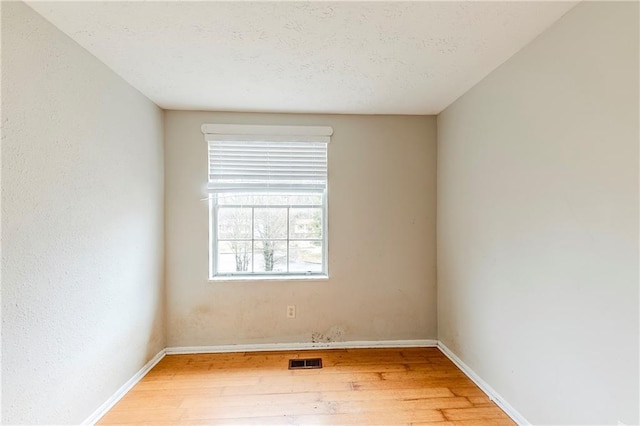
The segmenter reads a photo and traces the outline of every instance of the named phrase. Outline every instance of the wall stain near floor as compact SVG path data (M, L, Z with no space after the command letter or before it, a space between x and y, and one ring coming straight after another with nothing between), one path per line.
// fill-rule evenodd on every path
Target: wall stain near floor
M171 332L168 339L172 340L180 336L187 335L192 335L199 330L207 330L222 314L218 313L217 317L212 307L208 305L197 305L186 315L176 318L172 323Z
M311 337L312 343L324 343L337 342L344 341L345 329L341 326L332 326L329 330L323 333L321 332L312 332Z

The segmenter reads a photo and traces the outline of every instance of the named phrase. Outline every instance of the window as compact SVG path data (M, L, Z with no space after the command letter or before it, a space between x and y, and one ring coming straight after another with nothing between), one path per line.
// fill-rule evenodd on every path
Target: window
M210 222L210 279L261 277L327 276L327 148L332 129L328 127L208 125L201 126L208 144L209 173L208 180Z

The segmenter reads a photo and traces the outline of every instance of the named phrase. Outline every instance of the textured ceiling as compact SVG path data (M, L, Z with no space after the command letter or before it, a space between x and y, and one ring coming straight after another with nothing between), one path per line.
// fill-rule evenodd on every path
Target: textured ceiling
M512 2L27 2L30 6L79 43L162 108L243 111L391 114L434 114L442 110L549 26L573 6L575 2Z

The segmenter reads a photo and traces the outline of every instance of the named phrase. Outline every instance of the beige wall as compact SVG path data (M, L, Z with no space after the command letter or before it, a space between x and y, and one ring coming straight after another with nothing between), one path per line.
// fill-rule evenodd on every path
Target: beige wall
M638 341L638 3L583 2L438 116L438 316L439 338L533 424L639 424Z
M436 338L435 234L435 117L249 114L167 111L165 115L166 191L166 258L168 314L168 346L310 342L314 332L328 339L349 341L368 340L429 339ZM329 230L329 281L208 282L208 205L203 200L207 176L207 147L200 129L202 123L321 125L333 125L334 133L329 148L328 224ZM286 319L286 305L297 305L296 319Z
M2 424L78 424L89 416L165 345L162 302L163 198L162 111L96 59L21 2L2 2Z

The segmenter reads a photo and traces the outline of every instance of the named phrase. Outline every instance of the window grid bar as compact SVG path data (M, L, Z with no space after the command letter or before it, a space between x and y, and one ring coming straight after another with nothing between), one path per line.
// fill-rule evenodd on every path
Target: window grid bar
M268 276L272 275L273 276L323 276L326 274L324 272L312 271L289 272L279 271L264 271L255 273L245 272L224 272L216 273L215 277L238 276L257 277Z
M256 204L258 205L248 204L218 204L219 208L322 208L322 204L310 205L264 205Z
M248 238L244 239L241 238L237 239L227 239L221 238L216 241L223 242L248 242L255 241L259 242L266 241L272 241L283 242L287 241L298 242L321 242L324 240L321 238L310 239L294 238L289 239L283 238L274 238L266 239L256 238L252 239Z

